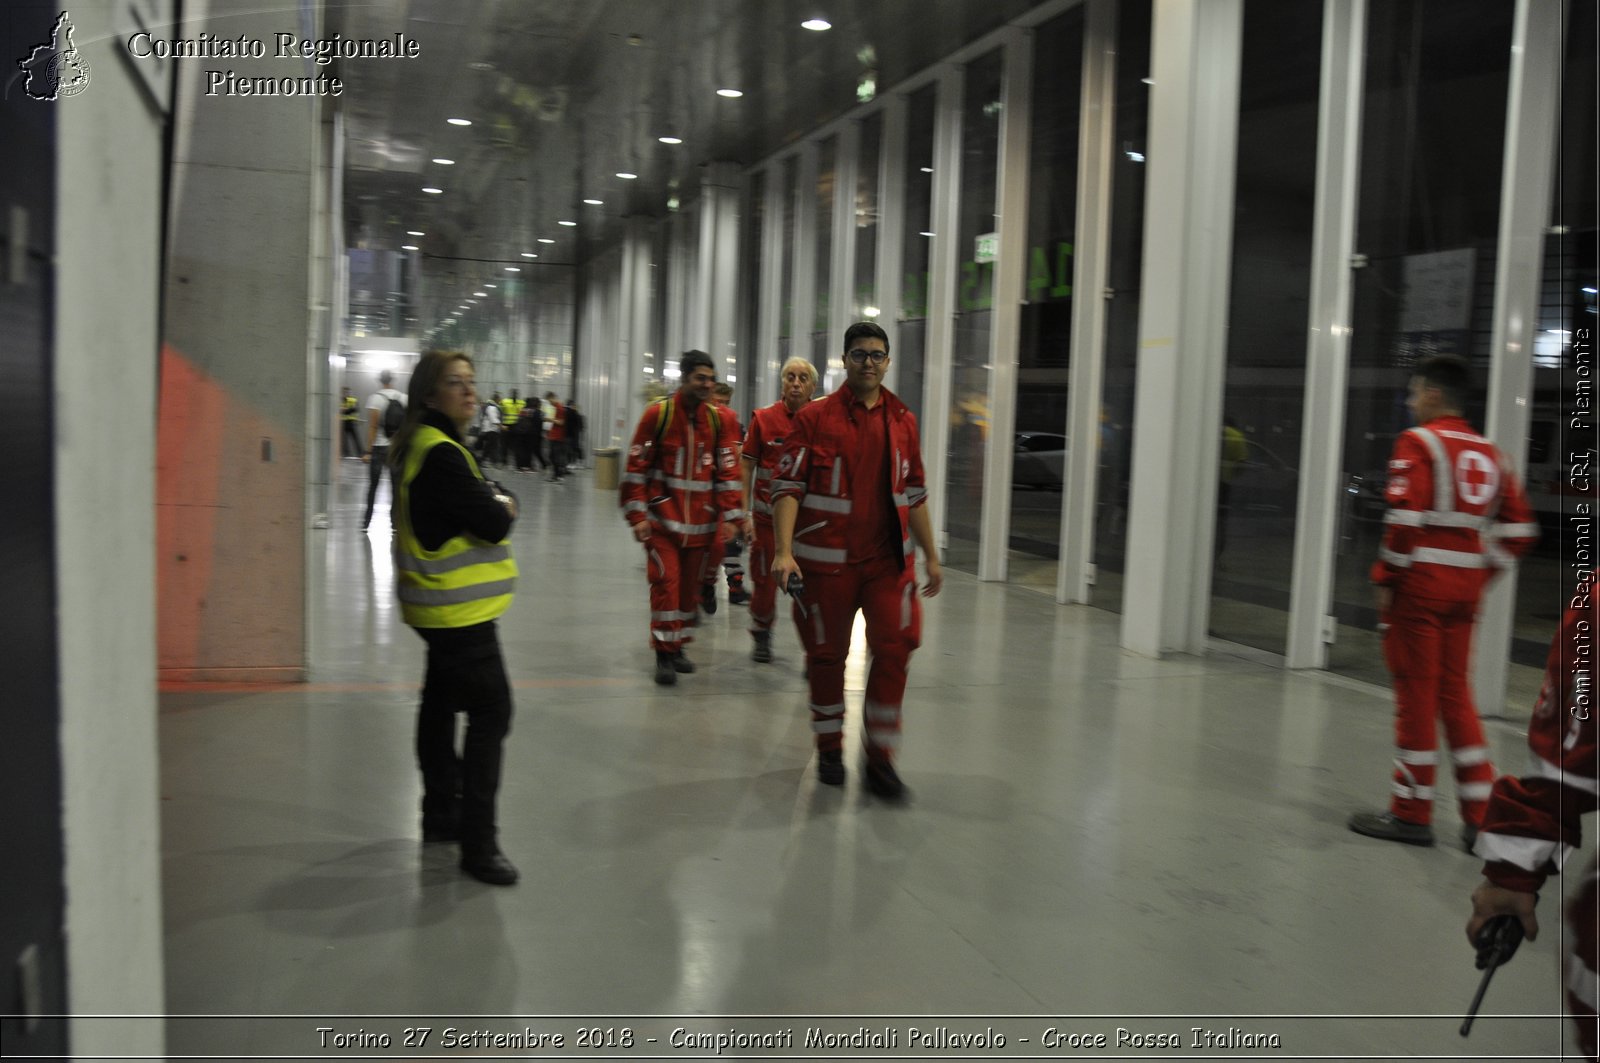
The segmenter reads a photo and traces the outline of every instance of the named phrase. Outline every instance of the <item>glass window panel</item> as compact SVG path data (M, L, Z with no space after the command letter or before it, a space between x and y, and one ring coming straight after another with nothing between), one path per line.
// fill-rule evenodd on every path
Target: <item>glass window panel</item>
M1112 297L1107 306L1104 374L1100 418L1094 554L1097 575L1092 597L1093 605L1121 612L1125 558L1137 359L1144 209L1145 164L1151 22L1151 0L1131 0L1120 5L1117 39L1115 146L1112 164L1112 211L1107 266Z
M1411 424L1405 401L1410 368L1427 355L1451 353L1468 358L1478 379L1466 414L1481 429L1491 321L1513 6L1494 0L1399 0L1369 7L1357 244L1366 264L1355 271L1343 462L1347 485L1336 568L1334 611L1340 626L1329 656L1329 669L1387 685L1368 575L1381 539L1386 463L1396 436ZM1425 273L1432 279L1426 289L1412 283Z
M1001 103L1002 50L996 48L966 67L962 121L962 159L957 240L959 267L954 308L949 451L947 455L946 564L959 570L976 571L984 478L983 472L989 426L990 343L992 327L993 261L979 262L976 250L979 236L994 233Z
M856 232L852 320L879 319L879 312L875 291L875 277L879 210L878 198L880 149L883 127L882 111L877 111L864 120L860 125L856 188L854 205Z
M1323 0L1247 0L1244 8L1232 264L1210 626L1215 636L1282 654L1287 652L1288 609L1297 504L1309 308Z
M1534 400L1526 449L1526 486L1543 534L1539 543L1519 564L1512 651L1513 662L1542 670L1549 643L1566 603L1576 592L1576 566L1583 563L1579 537L1590 561L1595 557L1593 525L1596 491L1595 343L1597 291L1600 287L1594 185L1597 169L1596 102L1596 7L1591 2L1567 4L1566 48L1550 233L1545 238L1539 314L1534 340ZM1510 704L1527 708L1526 691L1518 689Z
M829 336L832 235L835 205L836 164L838 139L835 135L821 142L818 152L815 231L816 235L814 312L809 323L812 361L825 376L830 386L834 383L833 374L842 379L842 369L835 375L828 365L828 358L838 340Z
M902 188L904 208L902 255L902 287L898 335L892 335L894 392L922 419L928 306L929 302L934 132L937 86L930 84L910 95L907 108L907 140Z
M1029 215L1024 289L1018 354L1009 579L1054 592L1059 554L1072 325L1072 277L1078 181L1081 84L1084 21L1083 8L1076 8L1041 26L1035 36L1034 84L1032 89Z

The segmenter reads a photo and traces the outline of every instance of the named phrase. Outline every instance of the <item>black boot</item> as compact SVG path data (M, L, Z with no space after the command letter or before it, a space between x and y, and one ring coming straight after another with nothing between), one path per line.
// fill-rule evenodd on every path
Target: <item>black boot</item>
M753 632L754 645L751 656L753 661L757 663L770 663L773 659L771 647L771 630Z
M657 651L654 681L658 684L665 686L675 685L677 681L677 670L674 665L674 654L661 651Z
M511 885L517 882L519 875L518 871L500 851L493 842L486 844L463 846L460 863L461 870L483 882L494 885Z

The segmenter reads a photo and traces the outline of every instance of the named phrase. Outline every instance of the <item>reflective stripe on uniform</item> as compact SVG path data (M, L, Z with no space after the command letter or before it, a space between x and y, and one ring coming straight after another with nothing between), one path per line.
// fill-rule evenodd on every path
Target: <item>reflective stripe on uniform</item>
M795 557L824 563L839 564L845 563L847 559L847 551L843 549L824 548L796 542L792 544L792 552Z
M1437 751L1433 750L1422 751L1401 749L1397 748L1394 754L1397 761L1404 764L1419 765L1437 765Z
M1593 795L1600 796L1600 780L1571 773L1534 755L1529 773Z
M1435 500L1433 510L1437 513L1454 511L1454 493L1455 483L1448 455L1441 441L1430 429L1417 427L1410 430L1414 436L1422 441L1433 459Z
M504 561L511 557L509 547L503 543L470 548L460 553L441 558L432 559L417 557L404 552L397 552L395 563L397 568L404 571L433 575L451 572L474 565Z
M1452 567L1468 569L1477 569L1487 567L1487 562L1483 554L1428 547L1416 547L1410 555L1411 563L1429 563Z
M811 509L842 514L849 514L852 510L852 503L851 499L818 494L807 494L800 500L801 509Z
M716 523L704 524L689 524L677 521L656 517L654 522L666 530L685 535L707 534L715 532L717 527Z
M1482 745L1451 750L1451 761L1458 767L1471 766L1486 763L1490 760L1490 752L1488 747Z
M1491 534L1497 538L1520 538L1538 536L1541 531L1540 525L1536 523L1503 523L1493 525L1490 530Z
M396 591L402 603L425 606L454 605L511 595L515 586L514 578L486 583L479 583L457 588L439 589L430 589L401 584Z
M1458 799L1465 801L1486 801L1490 798L1493 784L1488 782L1472 783L1458 782L1456 789Z
M1480 833L1473 853L1491 862L1504 862L1529 871L1538 871L1550 863L1559 868L1573 848L1555 840L1509 835L1488 831Z

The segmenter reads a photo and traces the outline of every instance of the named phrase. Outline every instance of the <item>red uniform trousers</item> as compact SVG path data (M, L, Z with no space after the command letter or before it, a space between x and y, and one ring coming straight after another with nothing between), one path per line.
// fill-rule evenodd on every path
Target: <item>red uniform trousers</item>
M685 644L694 640L686 631L696 625L701 579L708 550L706 545L683 547L670 536L654 530L645 545L650 592L651 615L650 632L652 646L657 652L676 653Z
M755 534L751 544L748 570L752 583L749 607L752 631L770 631L774 623L777 588L771 569L775 548L775 533L771 523L757 520L755 524Z
M1467 673L1477 602L1421 599L1398 592L1394 598L1383 643L1386 662L1394 680L1396 752L1390 811L1398 818L1418 824L1430 824L1437 759L1437 722L1442 718L1454 768L1457 795L1464 822L1480 826L1495 776L1483 730L1474 706Z
M842 750L844 713L844 672L856 611L863 613L871 659L866 686L863 718L865 743L869 758L892 760L901 732L901 709L910 654L920 643L921 606L916 591L914 567L890 556L855 565L836 575L806 574L802 597L794 605L794 618L808 661L812 726L818 751Z

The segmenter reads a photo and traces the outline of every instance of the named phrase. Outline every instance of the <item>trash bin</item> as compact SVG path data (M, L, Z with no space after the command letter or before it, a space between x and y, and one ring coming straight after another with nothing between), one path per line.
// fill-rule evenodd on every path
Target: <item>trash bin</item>
M598 448L593 451L595 464L593 482L596 490L613 491L618 489L620 478L620 448Z

